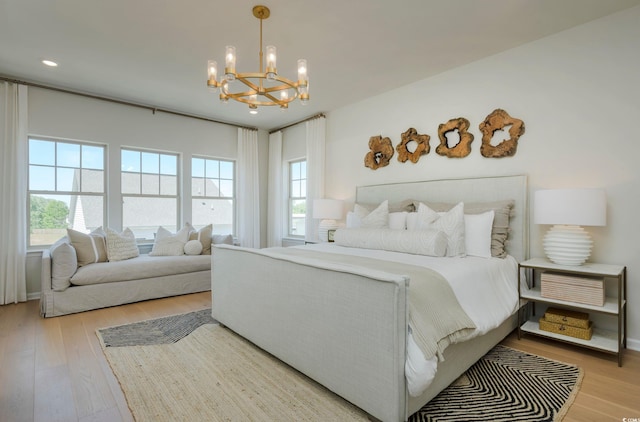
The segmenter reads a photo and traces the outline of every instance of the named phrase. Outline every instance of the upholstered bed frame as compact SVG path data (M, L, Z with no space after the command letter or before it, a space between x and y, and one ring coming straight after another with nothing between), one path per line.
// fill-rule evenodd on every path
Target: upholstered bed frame
M268 251L223 246L214 251L212 276L213 316L226 326L369 413L373 417L383 421L404 421L447 386L516 327L515 315L493 331L467 342L450 346L445 352L445 361L439 364L436 379L420 397L411 397L407 392L404 370L407 339L408 307L407 303L408 279L404 276L346 265L340 269L329 269L320 259L271 257ZM477 202L513 199L516 203L510 224L511 230L507 247L508 252L519 260L525 259L528 253L527 182L526 175L469 179L443 180L358 187L356 202L378 203L387 198L391 202L407 199L444 202Z

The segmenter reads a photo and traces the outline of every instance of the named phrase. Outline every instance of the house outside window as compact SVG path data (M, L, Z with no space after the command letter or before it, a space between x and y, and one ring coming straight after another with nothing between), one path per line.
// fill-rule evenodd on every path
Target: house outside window
M131 229L139 241L146 241L153 240L158 227L161 226L170 231L176 232L179 224L179 195L178 154L123 148L121 152L121 182L122 204L122 225Z
M209 224L213 224L213 234L235 234L235 165L233 161L201 157L192 157L192 219L191 223L197 230Z
M288 235L294 237L305 237L306 209L306 160L294 161L289 163L289 214Z
M68 228L87 233L105 224L106 190L106 174L105 170L106 150L105 145L42 138L30 137L28 143L28 207L29 211L28 222L28 246L33 247L50 245L65 235Z

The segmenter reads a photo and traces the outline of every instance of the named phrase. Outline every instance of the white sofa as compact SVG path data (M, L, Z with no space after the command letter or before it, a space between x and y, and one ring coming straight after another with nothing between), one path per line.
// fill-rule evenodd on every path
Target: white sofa
M41 297L41 316L51 317L140 301L211 290L211 255L151 256L144 254L132 259L110 262L100 262L78 268L70 278L70 286L66 287L54 282L52 274L53 259L49 250L43 251L41 280L42 284Z

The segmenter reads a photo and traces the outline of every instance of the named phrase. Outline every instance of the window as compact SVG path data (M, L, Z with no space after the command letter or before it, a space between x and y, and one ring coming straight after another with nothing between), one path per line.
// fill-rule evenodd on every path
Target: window
M121 149L121 156L122 225L133 230L137 239L146 240L153 240L158 227L161 226L175 233L179 223L178 203L179 191L178 168L178 155L174 154L128 149Z
M291 162L289 166L289 227L288 234L291 236L303 237L305 233L306 207L306 160Z
M41 246L50 245L60 238L66 235L66 228L87 232L104 225L106 181L105 172L105 146L85 143L44 139L28 138L28 156L29 168L28 172L29 246Z
M229 161L195 157L192 160L192 225L198 229L213 223L213 234L234 234L235 196L235 185L234 180L235 170L233 161Z

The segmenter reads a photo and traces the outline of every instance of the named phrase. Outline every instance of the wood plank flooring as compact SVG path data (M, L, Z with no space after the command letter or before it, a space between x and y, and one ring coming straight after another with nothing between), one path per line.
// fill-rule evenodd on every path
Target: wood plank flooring
M211 307L210 291L189 295L143 302L60 317L44 319L39 316L39 301L0 306L0 421L95 422L133 421L119 385L103 355L95 330L101 328ZM578 365L586 371L581 389L565 420L566 422L589 421L621 421L625 418L640 418L640 352L625 350L622 369L618 367L614 356L583 349L534 337L525 337L521 340L513 333L502 342L507 346L553 359Z

